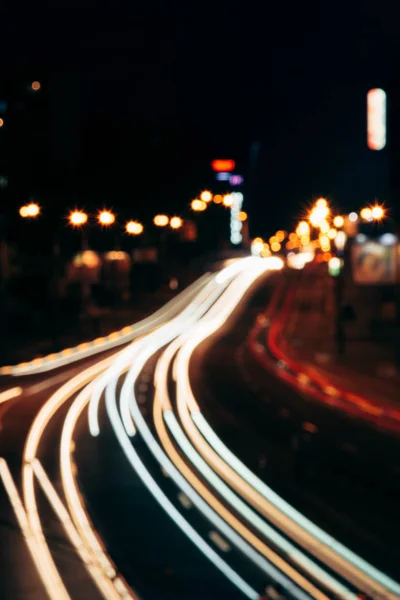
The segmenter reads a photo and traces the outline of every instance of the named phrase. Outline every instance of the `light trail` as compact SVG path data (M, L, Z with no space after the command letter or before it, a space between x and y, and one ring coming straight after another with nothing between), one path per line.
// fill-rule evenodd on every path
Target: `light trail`
M168 396L168 387L167 382L169 365L174 354L184 342L186 335L172 342L156 365L155 382L158 397L164 405L164 418L176 441L186 455L206 479L229 504L261 533L275 544L281 551L304 569L312 574L314 578L343 598L357 598L347 588L338 582L316 564L299 551L266 523L234 494L221 480L193 448L184 435L171 410L171 406ZM198 327L207 332L207 325L203 326L203 321L211 320L216 325L214 314L220 315L222 310L223 318L219 326L224 323L252 283L258 276L252 280L246 273L234 282L217 301L204 319L198 322ZM314 597L326 597L277 555L270 551L266 553L266 547L254 536L249 535L249 530L241 527L242 535L245 534L247 540L256 541L256 548L266 555L271 562L277 565L299 585ZM140 420L141 416L135 410L135 418ZM214 509L219 507L213 502ZM191 330L190 337L194 336Z
M202 437L190 418L189 411L193 415L199 414L199 408L192 391L189 380L189 364L190 358L196 347L224 324L231 311L229 307L230 299L226 302L218 301L202 321L190 333L189 341L183 336L185 343L178 353L173 370L174 379L177 383L177 401L180 417L189 436L199 451L219 474L235 489L245 496L248 501L292 537L296 537L302 545L313 552L318 558L322 557L329 566L368 594L383 594L387 598L394 598L400 596L400 588L399 584L352 552L313 524L271 491L263 497L248 485L245 477L237 478L238 474L231 468L230 460L222 461ZM280 512L273 510L275 505ZM236 304L232 299L231 306ZM263 491L270 489L265 486Z
M94 356L107 350L111 350L121 345L127 344L139 336L145 334L166 321L179 312L189 298L194 296L201 287L212 277L211 273L206 273L156 312L135 324L114 332L104 337L80 344L72 348L67 348L59 352L51 354L41 358L36 358L31 361L7 366L0 367L0 376L8 375L17 376L39 374L54 370L80 360Z

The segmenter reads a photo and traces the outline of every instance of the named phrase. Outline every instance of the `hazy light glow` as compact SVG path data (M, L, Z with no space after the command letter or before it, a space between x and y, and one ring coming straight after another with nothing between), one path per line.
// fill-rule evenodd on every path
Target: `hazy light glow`
M115 215L109 210L103 210L99 212L98 216L98 220L101 225L107 226L112 225L115 221Z
M194 199L191 203L191 209L196 212L201 212L206 210L207 206L207 202L201 199Z
M68 219L71 225L78 227L85 224L88 220L88 216L85 212L77 210L74 210L69 214Z
M169 218L167 215L161 214L159 214L154 217L153 222L157 227L164 227L168 225L169 223Z
M360 215L362 219L366 221L370 221L373 219L372 212L371 208L367 207L365 207L360 211Z
M371 215L374 220L382 220L384 217L384 209L383 207L379 205L375 205L371 210Z
M317 208L324 208L328 206L328 203L326 199L325 198L321 198L317 200L315 204Z
M139 235L143 232L144 228L142 224L139 222L131 220L126 223L126 231L128 234L135 235Z
M217 160L212 161L211 165L212 169L216 172L226 172L228 173L234 170L235 166L235 161L231 160L232 159L225 160L221 159L217 159Z
M213 195L210 191L206 190L204 190L200 195L200 200L204 201L205 202L209 202L213 199Z
M376 151L382 150L386 145L386 93L381 89L377 88L369 91L367 95L367 144L370 149Z
M348 217L351 223L352 222L356 222L358 219L358 214L355 212L351 212Z
M386 246L390 246L395 244L397 240L397 237L393 234L389 232L384 234L380 237L380 242L381 244Z
M41 87L41 85L39 81L33 81L31 85L32 90L35 91L39 91Z
M232 206L233 202L233 198L232 194L226 194L223 198L223 205L228 208L229 208Z
M234 192L231 194L232 200L231 212L230 225L230 239L232 244L237 245L241 243L243 238L241 233L243 225L242 224L242 219L240 218L243 201L243 194L240 192Z
M339 215L334 218L333 223L336 228L339 228L343 226L344 224L344 218L341 216Z
M309 235L310 229L309 224L305 221L301 221L298 225L296 229L296 235L300 237L305 235ZM293 234L291 234L292 238L289 238L293 240Z
M21 207L19 211L20 216L24 218L33 218L37 217L40 213L40 208L38 204L33 202Z
M182 227L183 225L183 221L180 217L176 216L175 216L170 219L170 227L173 229L178 229Z

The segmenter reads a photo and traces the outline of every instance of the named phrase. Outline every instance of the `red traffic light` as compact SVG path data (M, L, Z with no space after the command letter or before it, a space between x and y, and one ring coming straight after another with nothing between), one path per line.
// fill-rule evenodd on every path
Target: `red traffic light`
M235 166L235 161L234 161L230 159L226 160L219 159L212 161L211 165L214 172L229 172L234 170Z

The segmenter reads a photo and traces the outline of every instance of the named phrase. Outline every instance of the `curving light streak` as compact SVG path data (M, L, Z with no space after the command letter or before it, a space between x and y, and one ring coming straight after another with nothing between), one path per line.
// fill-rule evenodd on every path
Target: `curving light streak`
M156 500L169 516L183 532L214 565L245 595L252 600L257 600L259 596L256 591L241 578L203 539L181 514L170 501L152 477L142 462L132 445L125 431L116 406L116 381L112 380L106 390L106 408L115 433L126 456L137 474ZM127 388L127 383L131 381L130 371L124 384L124 388L121 394L132 394L132 389ZM132 378L135 379L135 372Z
M169 400L166 396L161 403L156 391L153 412L156 430L164 448L173 464L181 473L190 486L205 500L206 504L194 500L195 496L191 492L193 502L197 507L219 530L223 531L224 535L245 555L257 566L276 582L282 584L296 599L309 598L278 569L283 567L288 575L296 572L290 567L253 533L244 526L242 522L234 517L216 497L212 495L207 487L200 481L175 449L168 435L162 416L162 408L168 407ZM222 521L210 513L207 507L208 504L223 520ZM227 523L231 529L227 529L223 522ZM206 507L206 513L202 510Z
M123 597L128 598L137 598L137 596L117 574L116 569L107 555L103 546L93 527L81 501L79 492L73 472L72 445L72 437L78 418L90 400L92 387L97 383L98 378L85 387L75 399L70 408L65 419L61 436L60 455L61 479L68 507L77 531L85 545L89 550L94 567L97 568L96 583L100 588L105 598L110 599Z
M80 344L73 348L68 348L56 353L24 363L20 363L16 365L0 367L0 375L22 376L42 373L59 368L77 361L87 358L128 343L140 335L147 333L156 327L165 322L180 311L185 305L189 298L193 297L202 286L212 277L211 273L206 273L156 312L135 324L114 332L103 338L98 338L92 341Z
M396 582L349 550L317 527L296 511L281 499L277 504L277 494L268 494L267 499L278 507L282 514L271 511L271 505L262 504L246 485L245 478L237 478L230 467L229 461L223 462L218 457L204 441L193 426L187 411L188 406L193 415L199 410L190 386L188 370L189 361L192 353L199 344L223 325L228 315L230 298L225 304L221 299L208 314L191 333L190 341L186 342L178 354L174 366L174 378L177 382L178 409L185 428L195 445L219 473L224 478L238 491L242 493L257 509L261 510L281 528L283 524L288 534L299 536L298 541L315 553L320 559L322 553L327 563L362 589L369 592L373 590L377 593L384 593L388 598L388 589L399 596L400 587ZM292 521L290 522L281 518L286 514ZM317 543L313 540L312 536L317 539ZM307 530L301 531L300 526ZM322 548L318 542L323 542ZM286 504L286 511L282 508Z
M174 438L185 454L201 473L204 478L233 506L236 511L240 514L268 539L272 540L275 545L286 555L303 568L310 572L318 581L344 598L351 598L355 599L355 595L337 581L301 552L266 523L230 490L207 464L195 450L184 435L171 411L165 409L164 418ZM199 321L198 326L203 331L208 331L204 322L210 319L214 327L216 326L216 315L223 314L223 318L219 325L223 324L244 295L255 278L252 279L245 273L231 284L228 289L219 299L203 320ZM167 385L168 367L174 353L183 342L185 338L174 341L158 363L155 378L157 390L162 398L167 397ZM291 576L293 580L315 597L326 597L295 571L291 569ZM178 395L178 408L186 429L191 426L189 414L182 416L182 407ZM276 554L268 558L276 563L279 558ZM290 567L282 561L287 573ZM180 375L177 371L178 386L180 382ZM175 364L179 365L179 353Z
M23 454L23 460L22 483L24 502L28 524L32 533L35 564L49 597L55 600L68 600L70 597L61 579L46 542L40 520L36 501L33 466L41 437L51 418L63 403L74 393L89 382L112 362L113 357L108 357L84 371L65 384L51 396L38 413L29 431Z
M23 389L20 387L13 387L0 393L0 404L1 404L15 398L23 394Z

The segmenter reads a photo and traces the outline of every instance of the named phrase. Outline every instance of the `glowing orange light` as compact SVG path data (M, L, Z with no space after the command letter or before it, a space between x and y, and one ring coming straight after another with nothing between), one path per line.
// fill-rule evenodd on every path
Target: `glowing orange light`
M280 230L278 232L277 230L276 237L277 241L281 243L285 238L287 235L286 231Z
M211 165L212 169L216 172L230 172L234 170L235 166L235 161L231 160L226 160L218 159L213 161L212 161Z
M169 223L169 218L167 215L161 214L159 214L155 216L153 220L154 225L158 226L159 227L164 227L168 225Z
M305 221L301 221L296 228L296 234L292 234L290 235L296 235L300 237L309 234L310 230L309 224Z
M242 222L246 221L248 217L247 213L244 211L240 211L238 215L239 220Z
M179 217L177 216L170 218L170 227L173 229L177 229L181 228L183 224L183 220Z
M316 207L321 208L326 208L328 205L327 200L324 198L320 198L316 201L315 205Z
M327 234L328 236L331 240L335 239L335 238L337 234L337 230L334 228L330 228Z
M293 242L292 241L288 241L286 244L286 248L287 250L291 250L295 247Z
M373 219L376 220L382 220L384 217L384 210L382 206L376 205L373 208L372 206L371 214Z
M276 242L271 243L271 250L274 252L278 252L281 248L281 244L279 242L275 241Z
M191 209L196 212L201 212L207 209L207 204L205 201L198 199L194 199L191 203Z
M219 194L218 194L214 196L213 200L215 204L219 204L223 202L223 196Z
M223 198L223 205L228 208L232 206L233 204L233 198L231 194L226 194Z
M98 215L98 219L99 223L105 226L107 226L112 225L115 221L115 216L111 211L107 210L102 210Z
M39 81L33 81L31 85L32 90L35 91L39 91L41 87L41 85Z
M71 211L68 218L71 225L75 226L79 226L83 225L87 222L88 218L88 216L85 212L76 210L75 211Z
M200 195L200 199L205 202L210 202L213 198L213 196L211 192L207 190L204 190Z
M337 228L339 228L343 226L344 224L344 218L341 216L336 216L333 221L334 226Z
M135 235L139 235L143 232L144 228L142 224L139 222L131 220L126 223L126 231L128 234Z
M28 203L30 204L24 206L20 208L19 213L21 217L26 218L33 218L37 217L40 213L40 208L38 204L34 203Z
M371 89L367 95L367 142L369 149L377 151L382 150L386 144L386 93L381 89Z
M4 126L4 121L1 117L0 120L0 128Z
M371 208L367 207L365 207L360 211L360 215L362 219L368 221L372 220L372 212Z

